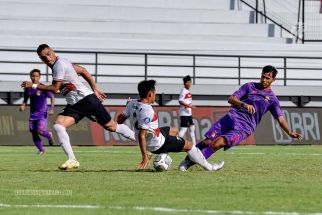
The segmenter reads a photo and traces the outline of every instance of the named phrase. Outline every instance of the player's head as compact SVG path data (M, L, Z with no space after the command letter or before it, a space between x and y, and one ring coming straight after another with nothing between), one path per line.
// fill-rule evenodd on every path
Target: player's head
M149 103L151 103L155 102L156 90L155 88L156 82L155 80L143 80L145 81L141 81L138 85L138 90L140 98L141 99L147 99Z
M51 67L52 66L53 66L57 59L57 55L56 57L54 50L46 44L40 44L37 49L37 53L41 60L46 64Z
M275 81L276 77L276 76L278 72L275 67L271 66L272 65L268 65L264 67L263 66L261 77L260 83L262 88L265 88L270 87L271 84Z
M40 79L41 73L39 69L34 69L30 71L30 79L31 79L33 83L37 83L38 84Z
M186 89L190 89L192 82L191 81L191 77L188 75L183 78L183 83Z

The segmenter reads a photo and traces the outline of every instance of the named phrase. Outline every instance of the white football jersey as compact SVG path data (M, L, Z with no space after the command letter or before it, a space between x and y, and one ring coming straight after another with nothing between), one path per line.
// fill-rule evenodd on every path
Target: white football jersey
M132 99L127 105L125 109L122 114L123 114L123 116L127 118L132 117L131 121L134 122L134 127L137 140L138 140L138 135L139 131L141 128L147 130L146 141L147 145L146 147L148 151L152 152L160 148L164 143L165 139L161 132L160 131L158 121L158 117L156 113L154 111L151 105L149 104L139 102L137 99Z
M76 103L83 98L88 95L93 94L92 90L82 83L81 79L75 70L71 62L70 62L66 59L58 57L57 56L57 60L55 63L52 68L53 78L53 80L58 81L62 81L62 86L60 90L60 91L66 99L67 103L72 105Z
M190 92L190 91L185 88L183 88L180 93L179 97L179 101L181 101L185 103L186 104L192 104L192 96ZM179 112L180 116L191 116L192 114L192 109L190 108L186 108L184 105L180 104Z

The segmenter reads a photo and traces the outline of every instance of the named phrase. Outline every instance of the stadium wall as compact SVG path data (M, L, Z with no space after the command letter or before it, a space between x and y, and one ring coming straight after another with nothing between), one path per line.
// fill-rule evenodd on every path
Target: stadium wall
M261 123L253 135L247 138L242 144L254 144L258 145L269 144L280 144L284 145L291 144L321 144L321 130L319 123L322 119L322 110L318 108L284 108L284 113L290 127L303 135L303 141L297 142L290 139L280 128L269 112L264 116ZM29 132L29 109L24 112L19 112L17 106L0 106L0 145L33 145L31 136ZM135 143L129 141L117 134L103 130L99 125L88 120L84 119L76 125L68 129L71 139L72 145L93 145L102 146L125 145L135 145ZM227 107L200 107L193 109L194 122L196 126L196 139L200 140L213 123L226 113L230 109ZM179 124L178 107L160 107L156 106L155 109L159 117L160 126L170 126L178 128ZM107 108L113 119L122 112L124 107L116 106L108 106ZM55 117L50 115L47 129L51 130L51 126ZM56 108L55 112L58 113L62 110L62 106ZM127 125L131 125L129 121L126 121Z

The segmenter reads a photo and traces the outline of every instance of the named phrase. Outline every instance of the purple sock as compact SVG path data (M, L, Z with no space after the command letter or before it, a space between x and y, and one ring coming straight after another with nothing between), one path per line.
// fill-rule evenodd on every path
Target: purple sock
M201 143L200 141L197 145L196 143L196 147L200 149L201 150L205 148L206 146L202 140Z
M211 155L215 153L215 151L211 148L213 147L210 146L203 148L201 151L205 158L208 159Z
M43 130L41 135L45 137L49 140L53 139L52 138L50 134L46 129L44 132Z

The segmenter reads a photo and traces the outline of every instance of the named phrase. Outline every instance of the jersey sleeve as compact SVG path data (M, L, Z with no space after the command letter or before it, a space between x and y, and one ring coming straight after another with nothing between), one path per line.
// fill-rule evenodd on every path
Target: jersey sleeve
M251 83L247 83L243 85L239 88L239 89L232 94L234 96L238 98L239 99L240 99L244 96L249 92Z
M149 108L143 109L141 113L139 118L138 119L138 127L142 129L149 129L150 127L150 123L151 123L154 116L154 112L152 108L153 107Z
M58 64L56 65L54 65L53 72L53 80L58 81L62 81L64 78L66 70L64 64L60 61L55 62Z
M185 90L183 89L180 91L179 98L178 100L180 101L184 101L185 95Z
M269 109L273 117L276 119L279 117L284 115L282 110L280 106L280 104L277 98L275 97L274 101L271 106L270 109Z

